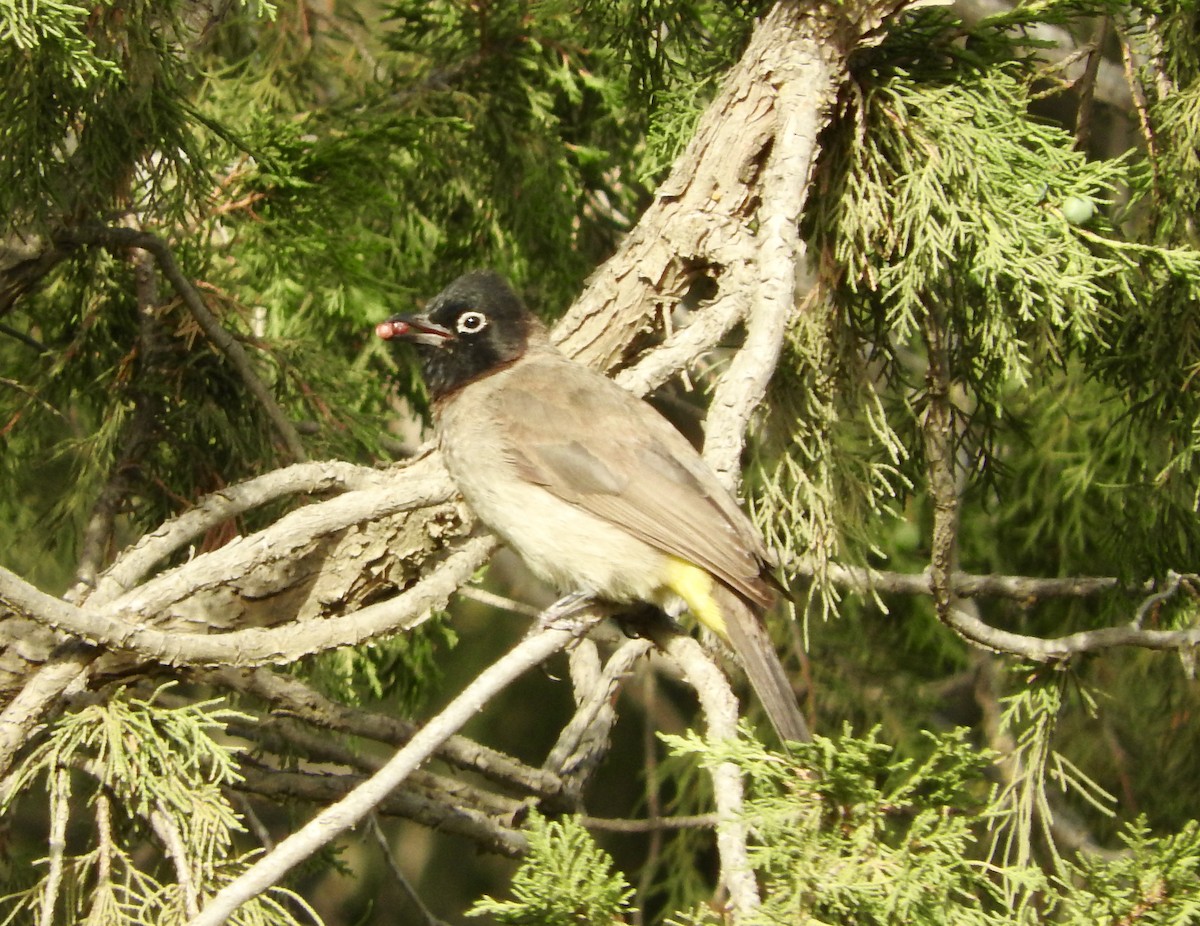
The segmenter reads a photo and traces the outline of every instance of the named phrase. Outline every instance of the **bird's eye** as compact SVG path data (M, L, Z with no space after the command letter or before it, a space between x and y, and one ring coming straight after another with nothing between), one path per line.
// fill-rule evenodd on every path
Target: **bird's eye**
M487 325L487 318L483 313L476 311L466 311L458 317L456 328L459 333L468 334L476 333L482 330Z

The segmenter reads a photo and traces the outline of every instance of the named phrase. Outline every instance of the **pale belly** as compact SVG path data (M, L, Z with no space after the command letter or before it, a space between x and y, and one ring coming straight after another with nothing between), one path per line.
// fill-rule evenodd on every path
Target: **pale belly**
M448 470L475 515L519 554L534 574L561 592L582 591L613 602L647 601L667 605L662 584L669 558L666 554L591 513L566 502L541 487L518 478L510 462L487 450L490 442L447 440L443 429L442 446ZM454 447L471 446L471 453L455 452Z

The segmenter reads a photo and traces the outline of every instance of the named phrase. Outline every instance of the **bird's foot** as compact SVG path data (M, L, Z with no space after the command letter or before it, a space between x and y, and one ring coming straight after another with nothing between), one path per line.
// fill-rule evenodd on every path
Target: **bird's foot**
M571 620L586 610L596 602L594 598L589 592L577 591L564 596L542 611L539 615L536 622L536 629L543 630L553 626L569 629L577 622Z

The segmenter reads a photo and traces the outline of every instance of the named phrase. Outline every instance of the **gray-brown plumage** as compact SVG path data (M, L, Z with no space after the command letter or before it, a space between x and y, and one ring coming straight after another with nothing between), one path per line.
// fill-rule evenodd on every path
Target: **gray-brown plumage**
M597 372L572 361L551 345L543 328L498 274L478 271L459 278L434 299L423 316L396 316L376 327L381 337L415 343L432 396L438 438L450 473L474 513L521 555L534 573L562 591L580 591L612 603L648 602L672 611L681 602L734 648L781 739L809 738L789 681L758 616L774 599L764 547L752 524L687 440L654 409Z

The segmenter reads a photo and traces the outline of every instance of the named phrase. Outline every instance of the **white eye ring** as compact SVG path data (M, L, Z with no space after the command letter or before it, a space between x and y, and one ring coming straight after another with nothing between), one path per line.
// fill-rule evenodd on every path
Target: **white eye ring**
M476 311L467 311L459 316L456 324L456 328L459 333L468 334L473 334L482 330L486 327L488 319L483 313Z

